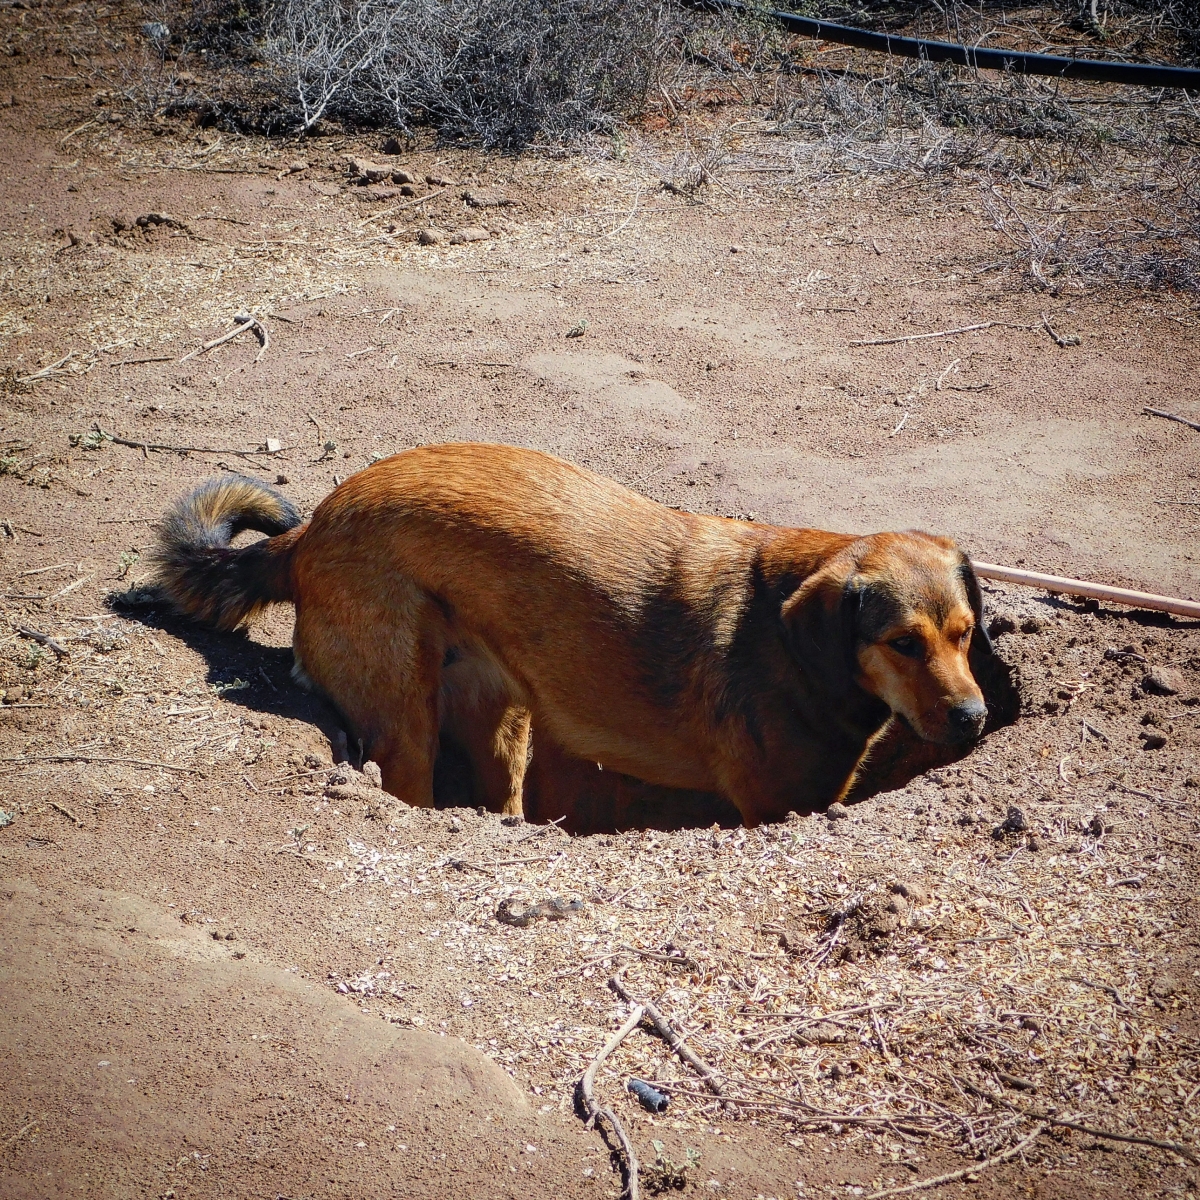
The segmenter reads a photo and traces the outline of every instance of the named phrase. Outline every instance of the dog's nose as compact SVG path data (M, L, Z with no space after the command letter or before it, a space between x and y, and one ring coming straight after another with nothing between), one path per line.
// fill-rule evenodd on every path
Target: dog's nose
M969 699L959 702L950 708L947 717L948 731L959 741L973 740L981 734L986 720L987 712L986 704L980 699Z

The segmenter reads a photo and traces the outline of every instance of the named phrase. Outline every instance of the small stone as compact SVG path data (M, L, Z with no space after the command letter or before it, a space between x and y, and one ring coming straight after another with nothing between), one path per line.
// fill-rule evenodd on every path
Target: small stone
M393 199L400 194L400 190L393 187L381 186L373 186L366 189L360 195L367 200L376 201L385 201Z
M1149 693L1168 696L1179 694L1187 686L1182 672L1175 668L1163 666L1154 666L1146 673L1142 681L1142 688Z
M1033 616L1022 621L1020 628L1022 633L1029 634L1036 634L1042 632L1045 627L1044 622L1039 618Z
M470 207L479 208L505 207L515 205L517 202L495 189L463 191L462 198Z
M391 179L393 183L400 185L411 185L417 183L417 178L409 172L398 168L391 173Z
M409 184L404 184L399 189L400 195L406 197L413 197L417 195L416 188Z
M267 438L265 442L265 453L279 453L282 449L282 443L279 439Z
M451 816L448 827L451 833L459 833L462 831L463 827L461 820L456 816Z
M449 239L450 244L457 245L487 240L489 236L485 229L478 227L465 227L452 234Z
M441 244L445 239L445 235L442 231L428 228L420 230L417 236L417 240L420 245L431 246Z
M839 802L834 802L828 806L825 815L830 822L842 819L848 818L850 815L849 809L843 804Z
M429 185L438 187L455 186L456 182L450 178L434 174L427 174L425 180Z
M285 474L277 474L275 481L276 485L282 486L288 484L290 481L289 477Z
M381 769L378 764L369 760L363 764L362 773L370 786L382 790L383 785Z
M302 172L309 169L309 163L302 159L290 160L285 169L285 174L293 174Z
M367 160L353 156L346 156L346 161L349 175L357 182L371 184L379 183L389 179L392 174L392 168L378 165Z
M1029 828L1028 823L1022 811L1017 806L1010 806L1004 821L994 828L992 836L998 840L1009 834L1013 834L1025 832Z

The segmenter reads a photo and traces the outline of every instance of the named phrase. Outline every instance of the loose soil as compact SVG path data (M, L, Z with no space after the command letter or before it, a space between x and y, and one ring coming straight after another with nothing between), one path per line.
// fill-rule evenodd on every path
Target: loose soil
M1198 433L1142 414L1145 404L1199 418L1194 301L1167 294L1034 293L995 264L1006 248L982 219L977 185L830 175L801 192L735 179L688 198L657 183L684 134L667 129L628 158L509 158L422 148L387 160L369 138L283 146L166 121L141 129L115 119L31 10L6 8L0 18L13 53L0 66L4 273L0 571L4 580L0 787L0 931L0 1170L5 1196L617 1196L621 1186L606 1144L574 1114L574 1082L624 1017L606 978L663 1007L740 1103L725 1111L651 1034L635 1033L598 1079L647 1164L700 1152L683 1191L734 1197L861 1195L960 1168L1023 1139L1035 1123L973 1092L1113 1131L1200 1145L1195 846L1200 802L1200 623L988 588L998 652L1015 668L1023 715L964 758L858 802L838 821L815 815L756 831L714 827L573 835L466 810L400 811L337 758L335 715L289 682L290 611L275 610L243 636L217 635L176 620L144 587L154 519L176 494L225 469L275 480L304 510L370 460L418 443L472 438L537 446L609 474L667 504L778 523L864 530L920 526L953 535L978 558L1197 598ZM1054 1128L967 1186L977 1196L1182 1195L1196 1189L1196 1165L1175 1152ZM350 182L347 152L410 171L415 194ZM583 902L562 921L497 922L497 907L558 898ZM248 309L270 330L265 350L249 333L184 362ZM666 1114L646 1114L623 1089L630 1072L672 1091ZM974 333L875 346L853 344L988 323ZM184 454L118 445L94 428L137 442L212 449ZM514 203L473 208L466 192L494 191Z

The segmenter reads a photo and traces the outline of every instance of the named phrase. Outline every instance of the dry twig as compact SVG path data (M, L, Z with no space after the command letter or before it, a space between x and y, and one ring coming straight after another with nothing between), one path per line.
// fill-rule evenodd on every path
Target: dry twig
M725 1094L713 1070L690 1049L656 1006L649 1002L636 1001L627 991L617 977L609 979L609 987L626 1002L641 1005L656 1031L674 1053L698 1073L712 1092L720 1099L727 1109L733 1104Z
M601 1065L637 1027L644 1014L644 1007L636 1004L626 1022L592 1060L580 1080L579 1089L582 1102L588 1115L586 1124L588 1128L594 1127L596 1120L602 1118L608 1122L625 1156L627 1176L626 1193L630 1200L639 1200L638 1163L633 1145L619 1120L611 1110L600 1106L595 1099L594 1090L595 1077Z
M1196 422L1177 414L1171 412L1150 407L1144 407L1143 411L1146 415L1150 415L1162 418L1182 424L1195 430L1200 431L1200 422Z
M1018 1156L1043 1133L1047 1125L1039 1124L1027 1137L1009 1149L968 1167L939 1176L925 1179L912 1184L882 1190L871 1194L865 1200L883 1200L883 1198L905 1194L928 1189L961 1179Z
M129 439L105 431L98 425L94 425L95 430L104 438L116 444L145 451L189 453L227 454L243 458L266 457L277 455L290 448L245 450L227 447L223 448L141 442Z
M62 644L52 637L22 625L16 627L16 632L21 636L29 639L48 648L60 659L69 658L69 651Z

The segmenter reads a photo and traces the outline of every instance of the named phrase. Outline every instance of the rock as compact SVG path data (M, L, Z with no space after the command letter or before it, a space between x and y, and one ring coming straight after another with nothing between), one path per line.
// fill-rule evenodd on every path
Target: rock
M383 788L381 769L378 764L369 760L363 764L362 773L366 780L371 786L379 789Z
M432 174L427 174L425 180L429 185L438 187L455 186L457 182L452 179L440 175Z
M400 195L406 197L415 197L417 194L415 187L410 184L403 184L399 189Z
M846 1042L847 1038L846 1031L832 1022L826 1021L820 1021L809 1029L803 1030L800 1035L803 1040L811 1044L841 1044Z
M842 819L847 819L850 815L849 809L843 804L839 802L834 802L828 806L825 815L830 822Z
M289 162L282 173L284 175L288 175L302 172L309 169L309 163L302 159L296 159Z
M381 186L372 186L359 193L361 198L371 201L386 201L396 198L400 193L399 189L393 187Z
M479 208L505 207L515 205L517 202L495 189L486 189L482 190L467 190L462 193L462 198L470 207Z
M1167 696L1176 695L1185 689L1186 683L1182 672L1175 668L1163 666L1154 666L1146 673L1142 681L1142 688L1147 692L1154 694Z
M445 234L441 231L434 229L429 228L420 230L417 236L417 240L420 245L431 246L441 244L445 239Z
M994 639L1016 631L1017 627L1016 621L1010 616L1005 614L996 614L987 625L988 636Z
M1020 628L1022 633L1029 634L1036 634L1042 632L1045 627L1045 623L1039 618L1033 616L1022 621Z
M368 160L352 156L346 156L346 161L349 174L354 181L361 184L371 184L380 183L391 178L393 168L377 165Z
M288 484L290 482L290 478L286 474L277 474L275 481L276 485L280 486Z
M457 245L479 241L488 240L489 235L485 229L475 226L461 229L452 234L449 239L450 244Z
M992 836L998 840L1010 834L1015 834L1024 832L1029 828L1028 823L1022 811L1017 806L1009 806L1005 820L994 828Z
M456 816L451 816L448 827L451 833L458 833L462 832L463 827L461 819Z
M391 177L392 182L399 185L411 185L418 182L417 178L408 171L401 169L397 169L392 172Z

